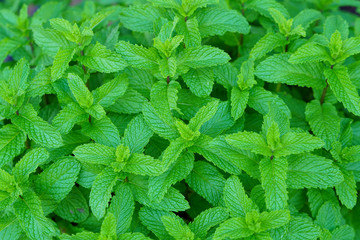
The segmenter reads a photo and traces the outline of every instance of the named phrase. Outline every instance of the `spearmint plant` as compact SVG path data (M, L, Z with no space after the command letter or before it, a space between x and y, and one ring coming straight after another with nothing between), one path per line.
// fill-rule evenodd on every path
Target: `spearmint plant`
M360 239L360 204L358 200L360 173L360 35L359 1L351 0L181 0L17 1L5 0L0 2L0 239L61 240L203 240L241 239L258 240L345 240Z

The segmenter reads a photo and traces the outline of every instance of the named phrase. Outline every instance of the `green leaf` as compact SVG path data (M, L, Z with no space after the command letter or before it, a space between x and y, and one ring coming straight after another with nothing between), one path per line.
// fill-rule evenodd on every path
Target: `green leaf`
M20 224L22 228L25 232L27 236L31 239L47 240L59 235L59 231L51 221L51 220L45 217L42 210L40 199L33 192L29 192L23 195L23 199L20 199L14 203L15 212L19 220Z
M113 170L112 168L108 167L103 170L96 178L91 189L89 203L91 209L94 215L98 220L104 217L107 206L108 208L108 203L111 197L111 194L113 190L113 188L117 180L117 175Z
M356 88L351 81L346 67L342 66L332 68L324 70L324 74L327 79L331 89L338 100L343 103L344 107L348 109L348 110L356 115L360 116L360 98Z
M318 100L314 100L307 104L305 112L306 118L310 125L310 127L314 134L325 142L325 147L328 151L331 147L331 144L335 141L340 133L340 119L337 113L336 109L333 105L329 103L325 103L321 104Z
M115 45L116 50L128 64L132 66L137 68L146 70L147 69L151 70L152 69L157 69L158 65L157 61L159 57L157 53L155 48L150 48L148 49L142 46L134 45L124 41L120 41Z
M77 103L71 103L67 105L54 117L52 121L52 125L62 134L68 134L77 122L87 121L89 116Z
M191 18L186 21L182 20L181 20L177 23L176 28L176 29L179 33L180 34L184 36L184 42L186 47L195 47L200 45L201 43L201 35L199 30L199 26L198 22L196 18Z
M337 30L339 31L341 35L341 39L344 40L348 38L349 32L349 26L346 20L345 20L340 16L333 15L328 17L327 17L324 24L324 35L329 39L330 39L333 33Z
M272 154L271 150L268 146L263 137L259 134L254 132L249 132L245 131L229 135L226 137L226 141L231 145L237 148L245 150L249 150L255 153L267 156L271 156Z
M133 233L127 233L118 235L118 240L152 240L151 238L147 237L141 233L137 232Z
M236 120L240 118L243 114L247 105L248 100L249 96L249 91L245 90L243 91L236 87L233 87L231 91L231 113L232 117Z
M42 202L43 209L46 214L51 212L56 209L56 205L62 201L69 193L73 187L78 177L80 170L80 164L76 160L71 157L67 157L57 161L44 170L41 174L38 175L34 183L34 186L37 193Z
M183 151L188 147L192 145L192 143L185 139L182 138L178 138L170 142L170 144L165 150L163 153L161 163L164 171L168 169L178 158Z
M235 32L245 34L249 32L250 28L249 24L243 16L238 12L234 10L219 8L207 8L201 11L200 11L195 14L197 20L199 24L199 30L203 38L204 37L218 35L222 35L228 32Z
M351 56L359 53L360 51L360 37L354 37L347 39L344 41L343 42L342 48L345 56Z
M318 89L323 89L325 86L325 82L323 76L323 67L318 63L314 63L292 64L288 61L290 56L289 54L277 54L279 55L274 55L261 62L256 68L255 75L265 81L275 83L284 83L290 85L296 85L301 86L312 87Z
M13 159L13 158L21 153L24 147L24 144L26 140L26 134L15 126L10 124L8 124L0 128L0 137L1 135L0 142L0 168L4 165L6 164Z
M22 157L20 161L15 165L12 172L14 176L17 183L21 184L28 180L29 175L35 171L39 166L39 165L43 164L47 161L49 157L49 153L43 148L37 148L30 151Z
M158 19L164 15L166 15L160 9L149 5L130 5L132 6L126 8L122 8L120 11L120 16L121 22L125 27L134 31L141 32L153 32L154 28L154 24Z
M98 42L88 50L85 54L85 55L80 57L79 60L82 64L91 69L93 69L99 72L108 73L117 72L124 69L127 65L125 61L122 59L120 55L115 53L108 49L104 46Z
M228 238L233 239L243 238L251 236L254 232L248 228L245 218L232 218L220 224L220 226L216 229L213 240L219 240Z
M332 59L327 49L323 46L315 42L312 42L305 44L298 48L294 54L293 53L289 59L289 62L293 64L299 64L309 62L316 62L325 61L332 62Z
M111 163L112 162L116 161L115 150L113 147L109 147L101 144L95 143L88 143L90 144L86 144L78 146L73 152L73 153L77 159L81 162L83 162L93 164L100 164L107 165Z
M295 16L294 18L292 27L295 28L301 25L304 29L305 30L315 21L320 19L322 15L321 16L321 12L313 9L304 9Z
M265 191L265 198L267 209L272 210L279 210L283 209L287 207L287 202L288 198L286 182L288 165L286 158L272 158L266 157L260 161L261 179L262 186Z
M130 226L132 220L134 209L135 202L130 188L126 185L122 184L120 186L116 188L115 193L115 194L112 198L111 203L109 208L109 212L113 213L115 217L117 222L116 225L116 232L119 236L119 234L127 232Z
M153 131L160 136L164 138L172 140L172 139L176 139L179 135L179 134L174 124L175 123L168 122L161 114L161 113L156 110L153 105L149 103L145 103L143 106L143 112L144 118L147 123L152 130Z
M193 240L194 238L194 234L187 225L183 223L183 221L180 217L170 216L162 216L161 219L163 223L165 228L171 236L175 238L177 240Z
M203 197L214 206L218 206L223 204L223 189L225 185L225 180L221 173L217 171L217 169L208 163L202 161L198 161L194 163L194 167L191 173L186 179L187 184L199 194Z
M326 188L335 186L342 182L343 180L342 174L338 168L332 162L332 161L323 157L307 153L303 154L295 155L288 156L288 162L287 185L293 189L306 188Z
M104 107L108 107L114 104L117 99L122 96L126 92L128 85L128 78L124 75L119 75L112 80L104 84L95 90L93 91L94 101L95 103L99 103L100 105Z
M29 64L25 58L21 58L17 63L11 73L8 82L10 90L14 94L20 95L24 93L24 92L28 86L28 78L30 70Z
M183 54L179 60L179 63L187 67L194 68L210 67L227 63L230 59L230 56L222 50L221 49L209 46L199 46L197 47L187 48L185 49Z
M121 113L132 114L141 112L142 110L143 105L147 100L146 98L136 91L134 89L128 88L124 94L118 98L117 99L114 104L108 107L107 106L107 110L112 111L110 112Z
M66 196L66 198L61 201L55 210L54 213L64 219L70 222L79 223L83 222L87 219L89 215L89 211L88 202L84 195L83 194L78 188L74 187L70 193Z
M285 156L293 154L298 154L300 153L309 152L315 149L320 148L324 145L324 142L320 139L308 133L301 133L289 132L287 133L281 137L281 145L276 148L274 154L274 155L279 157L281 156Z
M219 101L217 101L215 100L208 103L204 106L199 109L194 117L190 120L189 124L189 128L194 131L199 131L203 124L207 122L215 115L219 105Z
M229 215L225 208L219 207L213 207L215 208L210 208L202 212L195 218L193 222L189 223L189 228L190 226L191 231L195 233L195 237L200 238L200 239L205 237L208 231L213 227L221 223L227 219Z
M175 214L171 212L161 211L162 210L157 210L147 207L143 207L139 212L139 216L142 223L152 232L160 239L170 239L172 238L168 233L163 224L161 220L163 216L175 216Z
M318 225L331 231L335 229L336 227L340 226L342 218L339 207L334 205L331 201L326 201L320 208L316 217L315 223Z
M60 134L57 130L42 119L37 114L32 105L28 104L19 109L19 115L12 116L12 123L27 133L28 137L44 147L55 148L62 146L62 138Z
M163 171L163 169L160 161L150 156L137 153L133 153L130 157L126 162L126 164L123 170L123 171L140 175L156 176L161 174Z
M355 232L353 228L348 225L344 225L335 229L332 233L332 239L344 240L349 239L355 239Z
M230 213L232 217L245 217L247 213L253 211L251 210L256 210L256 206L252 201L246 194L242 184L237 176L232 176L227 179L224 190L224 198L225 204Z
M214 82L214 78L213 74L212 69L208 68L201 68L197 69L190 69L187 73L182 75L183 79L184 80L186 84L195 95L199 97L204 97L209 95L212 91L213 86Z
M120 144L120 138L118 130L108 117L103 117L102 119L98 120L95 119L91 120L91 123L85 121L82 125L82 133L87 136L91 137L96 142L107 146L116 147Z
M356 204L357 200L357 190L356 183L353 172L342 169L341 171L343 175L344 179L344 181L339 184L340 185L335 186L336 192L342 204L346 206L348 209L352 209Z
M251 50L250 54L250 58L251 57L255 59L259 59L263 57L268 53L281 46L284 46L286 43L286 39L282 34L278 33L268 33L259 40L257 42Z
M74 74L70 73L68 75L68 83L71 90L76 100L82 108L90 108L94 101L93 97L89 90L82 79L78 76Z
M289 240L317 240L320 234L320 230L318 226L314 225L313 221L311 219L298 216L294 217L292 215L292 217L287 227L286 239Z
M48 67L41 71L29 82L27 90L27 94L32 97L39 96L43 96L44 94L48 94L55 93L51 84L52 83L51 78L51 67Z
M277 10L286 18L290 17L285 7L281 4L275 0L251 0L247 2L246 3L246 7L250 9L254 10L258 12L262 15L264 15L268 17L272 17L271 16L268 9L273 8Z
M144 119L143 116L139 115L131 120L127 127L125 131L123 140L125 145L129 147L131 153L139 153L143 152L144 147L147 145L150 139L153 135L153 132L147 124Z
M39 26L35 26L37 27L33 27L34 38L35 42L38 46L40 46L44 53L50 55L48 56L54 57L56 56L60 49L69 49L74 48L75 44L66 39L64 35L57 31L52 29L45 29Z
M116 221L115 216L111 213L107 213L107 214L104 219L101 226L100 237L99 239L113 239L117 237L116 230Z
M151 176L149 179L149 188L148 195L150 199L159 202L164 196L170 187L174 184L186 178L189 174L193 168L194 156L192 153L184 152L167 170L158 176Z
M52 81L55 81L62 77L66 70L68 69L70 61L71 61L76 51L76 49L72 48L60 48L56 55L55 55L53 64L51 68L51 77Z
M260 231L266 231L270 229L278 228L286 224L290 221L290 214L289 210L278 210L274 211L268 212L263 212L260 214L260 218L261 226Z

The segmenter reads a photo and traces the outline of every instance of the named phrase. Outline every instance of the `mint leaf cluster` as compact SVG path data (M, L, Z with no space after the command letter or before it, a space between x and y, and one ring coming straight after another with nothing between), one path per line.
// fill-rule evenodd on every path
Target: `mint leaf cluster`
M360 239L360 113L360 33L359 2L354 0L235 0L114 0L84 1L5 0L0 2L0 240L168 240L223 240L233 239L266 240L345 240Z

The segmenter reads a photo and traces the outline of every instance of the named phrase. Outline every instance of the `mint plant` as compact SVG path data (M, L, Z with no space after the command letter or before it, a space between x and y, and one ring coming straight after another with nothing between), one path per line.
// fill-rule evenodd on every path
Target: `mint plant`
M179 240L221 239L278 240L343 240L360 239L360 204L358 200L360 176L360 21L357 1L319 0L298 1L254 0L225 1L211 0L188 0L14 1L0 1L0 239L120 240L172 239Z

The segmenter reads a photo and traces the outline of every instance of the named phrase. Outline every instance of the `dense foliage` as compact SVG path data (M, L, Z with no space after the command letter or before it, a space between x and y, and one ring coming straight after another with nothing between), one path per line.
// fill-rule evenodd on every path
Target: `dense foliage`
M343 240L360 239L360 203L357 199L360 179L360 22L356 12L360 2L348 0L227 0L106 0L79 2L59 1L4 0L0 5L0 240L30 239L35 240L58 239L68 240L225 239L280 240Z

